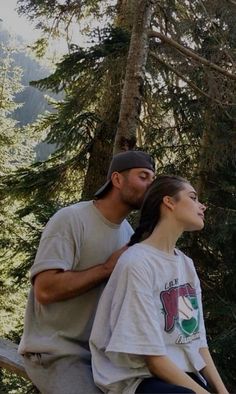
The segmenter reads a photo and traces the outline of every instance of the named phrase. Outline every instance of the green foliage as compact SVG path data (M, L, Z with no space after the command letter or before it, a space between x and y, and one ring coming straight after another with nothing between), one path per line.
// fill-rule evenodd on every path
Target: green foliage
M15 214L16 208L19 203L15 203L9 198L3 199L3 195L1 195L0 222L1 228L0 251L0 285L1 289L0 296L0 336L11 337L18 341L22 330L22 326L26 294L28 290L22 283L20 287L16 286L11 270L14 266L14 255L18 254L18 264L22 263L24 256L23 249L17 254L17 240L26 238L26 234L23 230L21 224L18 226L17 220ZM23 163L28 164L32 161L33 154L32 150L26 141L27 137L26 129L22 129L16 124L18 123L13 117L14 111L21 106L16 101L16 94L23 89L21 84L22 72L21 68L14 63L14 56L18 53L10 45L1 43L0 48L1 57L0 62L0 155L1 162L0 167L0 176L4 177ZM23 381L16 377L9 378L9 374L1 372L0 377L0 393L24 393L28 392L22 386ZM9 253L11 248L15 249L14 253ZM25 387L29 389L30 385L26 383Z
M56 111L52 113L47 113L31 126L31 134L35 136L47 132L45 142L56 145L56 150L46 162L40 162L32 164L30 169L26 168L20 168L13 172L6 178L2 177L2 196L9 193L16 198L25 198L29 201L36 201L40 204L46 200L50 201L55 198L66 201L66 193L70 192L71 200L79 197L87 164L87 156L90 151L96 130L103 120L99 112L99 105L100 99L106 87L106 75L115 55L116 63L120 62L116 52L123 52L127 48L128 34L120 30L110 28L100 32L100 42L93 47L87 50L78 49L70 55L66 56L58 66L54 74L38 82L32 82L35 86L57 92L63 89L67 92L66 98L60 102L51 102ZM96 92L93 87L97 86ZM75 180L79 177L80 181Z
M89 94L92 89L94 90L94 84L99 84L103 82L104 77L110 66L110 59L117 56L120 57L122 53L127 51L129 40L129 33L119 28L113 28L111 26L100 30L96 29L91 38L95 44L85 49L77 46L76 44L71 44L71 53L64 56L63 60L59 63L57 65L56 71L50 76L39 81L32 81L30 85L43 89L47 89L57 93L63 90L68 91L75 90L79 87L81 97L92 100L93 98L89 97Z
M29 382L22 378L21 378L14 374L10 373L6 371L0 371L0 390L1 394L39 394L38 390Z
M20 82L21 74L21 70L17 67L13 67L12 52L14 52L10 49L1 45L0 48L1 57L0 64L0 124L1 128L0 137L0 151L1 161L0 172L2 173L7 171L7 167L11 165L11 149L14 149L17 139L16 127L16 122L8 116L16 109L18 105L14 101L14 95L22 88Z

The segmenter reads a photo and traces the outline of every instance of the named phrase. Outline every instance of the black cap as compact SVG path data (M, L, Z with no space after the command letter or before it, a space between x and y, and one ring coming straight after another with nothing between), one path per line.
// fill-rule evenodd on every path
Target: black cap
M146 168L154 171L155 167L154 162L150 155L141 151L136 151L132 150L123 152L114 155L109 168L107 176L107 180L105 184L94 194L95 198L99 198L106 194L111 187L111 176L113 172L120 172L131 169L136 168Z

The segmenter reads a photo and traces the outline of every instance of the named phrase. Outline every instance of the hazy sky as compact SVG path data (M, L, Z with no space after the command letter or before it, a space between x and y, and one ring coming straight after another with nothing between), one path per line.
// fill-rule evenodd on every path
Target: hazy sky
M33 25L24 17L18 15L15 9L16 7L17 0L0 0L0 18L3 20L2 24L3 28L6 27L11 33L20 35L27 41L31 42L39 37L39 33L33 29Z
M35 29L34 28L33 24L28 21L25 16L19 16L16 9L17 0L0 0L0 18L2 22L0 21L3 29L6 28L10 33L14 35L18 35L22 36L26 44L31 44L40 37L40 31ZM67 47L66 40L62 38L58 40L52 41L50 44L49 52L54 56L66 53L67 51ZM73 24L71 32L72 36L72 42L82 45L87 46L87 39L80 34L77 24ZM93 23L93 21L88 19L87 22L91 26ZM114 1L110 0L111 4ZM60 0L63 2L64 0Z
M18 35L22 36L26 44L31 44L35 42L40 36L41 32L35 29L33 23L30 23L28 19L23 16L19 16L16 9L17 0L0 0L0 19L3 21L1 22L3 30L5 27L13 36ZM60 40L51 41L48 52L49 56L55 58L67 52L67 45L65 39L58 39ZM82 41L81 36L74 33L73 37L77 38L77 41Z

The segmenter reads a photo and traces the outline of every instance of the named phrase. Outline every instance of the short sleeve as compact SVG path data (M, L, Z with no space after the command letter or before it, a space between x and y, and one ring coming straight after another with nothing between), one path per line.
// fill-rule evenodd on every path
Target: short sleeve
M134 355L164 355L166 353L153 296L153 280L148 265L136 263L131 263L125 267L119 279L119 283L115 292L111 309L110 322L111 335L110 340L106 348L106 353L111 359L117 358L116 363L120 353L126 353Z
M75 238L73 222L73 212L66 208L64 208L59 211L50 219L45 228L42 235L37 252L34 263L30 271L30 276L31 282L35 275L46 270L53 269L71 270L73 267L75 256ZM82 229L77 228L77 232L79 233ZM78 234L77 236L76 240L78 246Z

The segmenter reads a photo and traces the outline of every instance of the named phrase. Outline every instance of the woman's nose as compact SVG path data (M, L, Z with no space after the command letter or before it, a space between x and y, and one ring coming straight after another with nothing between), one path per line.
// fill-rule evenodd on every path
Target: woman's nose
M204 213L207 208L207 206L203 204L201 204L201 208L203 211Z

